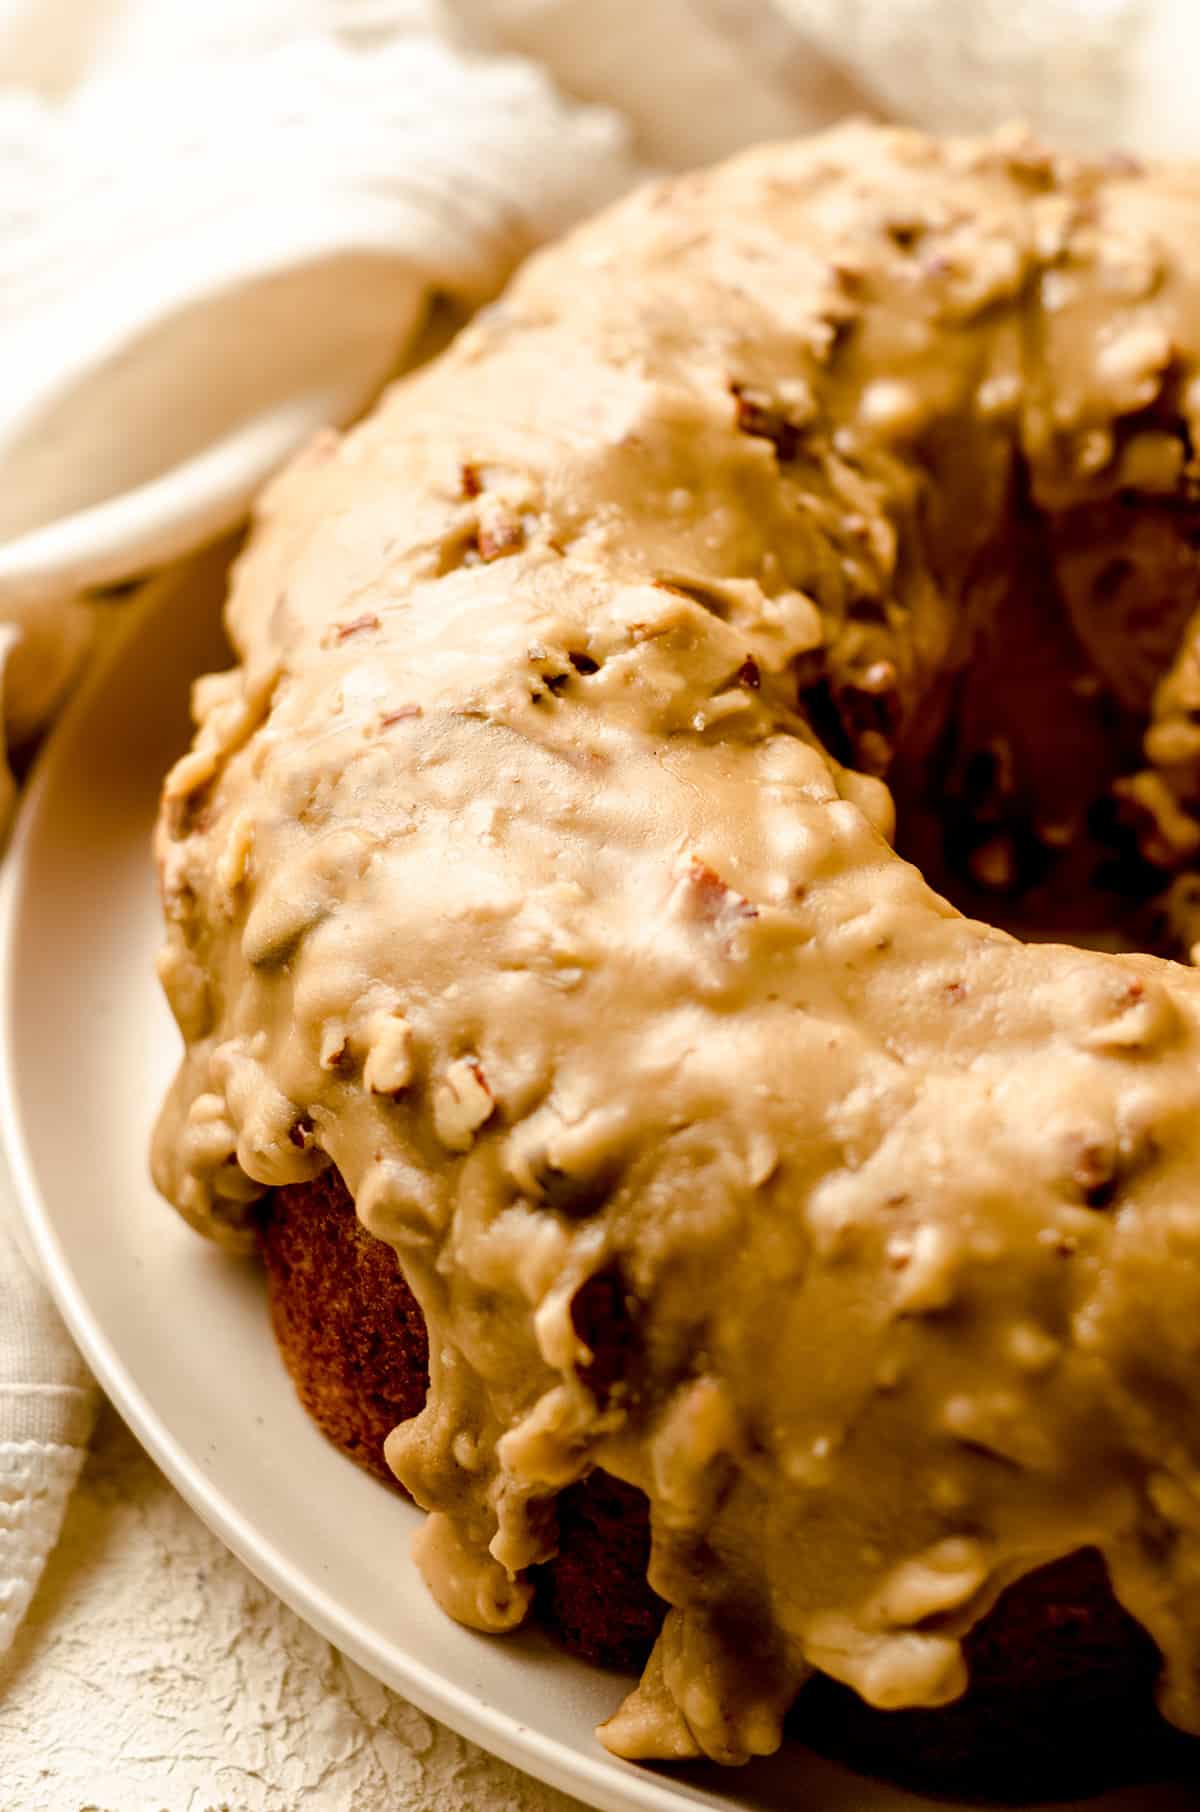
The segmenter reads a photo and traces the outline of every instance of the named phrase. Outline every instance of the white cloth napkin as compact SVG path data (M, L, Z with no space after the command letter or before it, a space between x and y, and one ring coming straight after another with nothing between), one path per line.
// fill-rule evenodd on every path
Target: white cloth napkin
M26 1266L0 1214L0 1655L7 1649L25 1613L59 1531L66 1503L77 1480L97 1407L94 1387L43 1285Z
M0 0L0 724L19 742L45 721L87 654L96 590L132 580L237 521L261 478L320 423L350 417L404 358L436 293L470 306L496 290L524 251L628 185L643 164L687 165L752 140L820 126L853 105L941 126L980 126L1018 111L1077 145L1109 140L1175 153L1200 147L1189 91L1198 36L1190 0L466 0ZM88 1435L95 1394L41 1287L0 1227L0 1653L24 1612L54 1540ZM0 825L12 794L0 736Z
M774 0L814 48L842 63L882 111L933 130L974 132L1010 118L1021 118L1063 147L1087 151L1120 146L1148 155L1195 157L1200 150L1195 108L1197 52L1200 47L1200 16L1194 0Z

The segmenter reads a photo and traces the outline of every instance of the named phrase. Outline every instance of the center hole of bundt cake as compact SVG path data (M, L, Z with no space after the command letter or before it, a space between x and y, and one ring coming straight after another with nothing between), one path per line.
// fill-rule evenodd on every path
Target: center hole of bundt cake
M994 590L1003 602L980 616L936 711L937 733L919 749L900 747L889 777L897 803L897 845L960 910L1030 939L1049 938L1109 949L1149 949L1185 959L1200 930L1200 865L1147 834L1148 762L1144 743L1157 687L1177 657L1200 599L1200 507L1150 503L1140 496L1076 508L1048 522L1022 512L1019 556Z

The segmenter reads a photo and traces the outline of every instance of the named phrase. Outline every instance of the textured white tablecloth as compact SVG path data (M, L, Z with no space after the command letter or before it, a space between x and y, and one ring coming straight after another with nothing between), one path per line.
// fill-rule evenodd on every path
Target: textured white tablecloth
M287 1609L202 1525L106 1406L34 1606L0 1667L0 1809L4 1812L410 1812L572 1812L577 1803L483 1754L377 1683Z

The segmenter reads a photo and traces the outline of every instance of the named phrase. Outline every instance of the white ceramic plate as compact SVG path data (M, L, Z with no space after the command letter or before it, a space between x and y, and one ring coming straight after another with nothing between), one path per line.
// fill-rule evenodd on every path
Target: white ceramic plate
M152 970L160 926L148 841L161 772L187 741L186 696L192 676L225 660L216 616L224 564L215 554L185 577L162 580L70 711L41 762L6 865L0 932L4 1129L28 1230L64 1315L101 1382L144 1444L199 1514L263 1581L349 1655L432 1714L519 1766L609 1812L681 1812L692 1806L733 1812L913 1812L932 1803L861 1779L794 1748L736 1774L697 1768L671 1774L609 1758L592 1733L620 1696L621 1683L565 1656L534 1633L490 1639L457 1627L434 1608L407 1555L417 1513L326 1445L300 1408L274 1348L256 1268L226 1257L190 1232L152 1191L145 1162L149 1127L177 1054L177 1039ZM1196 1804L1192 1789L1168 1788L1108 1797L1105 1812L1179 1812Z

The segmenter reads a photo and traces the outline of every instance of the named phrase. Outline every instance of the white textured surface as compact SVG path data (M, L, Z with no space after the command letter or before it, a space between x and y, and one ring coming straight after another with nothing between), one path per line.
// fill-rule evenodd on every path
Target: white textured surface
M570 1812L577 1803L524 1777L436 1724L339 1654L261 1586L195 1517L107 1407L39 1592L0 1673L0 1807L6 1812L314 1812ZM281 1491L300 1486L281 1473Z

